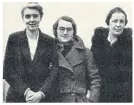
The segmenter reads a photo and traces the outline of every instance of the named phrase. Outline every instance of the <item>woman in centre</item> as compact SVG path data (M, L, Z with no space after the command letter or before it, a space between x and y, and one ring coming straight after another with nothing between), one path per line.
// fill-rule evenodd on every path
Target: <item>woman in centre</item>
M55 85L60 87L58 87L59 91L59 96L56 97L58 98L53 99L57 102L97 102L99 101L100 81L100 77L98 74L98 70L95 65L92 52L84 46L84 44L82 40L79 36L76 35L76 25L74 21L71 17L66 16L62 16L57 20L53 26L54 35L58 41L57 42L58 61L58 68L59 66L57 78L56 80L59 82ZM55 88L55 86L52 86L52 88Z

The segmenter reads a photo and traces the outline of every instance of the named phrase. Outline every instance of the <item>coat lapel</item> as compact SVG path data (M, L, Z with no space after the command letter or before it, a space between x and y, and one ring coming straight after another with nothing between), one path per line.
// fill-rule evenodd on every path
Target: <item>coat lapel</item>
M28 41L26 34L26 29L21 35L19 42L19 46L22 54L27 58L29 62L31 62L30 51Z
M59 64L59 66L63 67L73 72L73 68L72 67L76 65L81 63L81 61L82 63L84 59L83 58L83 53L77 50L84 50L85 48L83 41L79 39L79 41L74 41L74 43L72 47L72 48L65 57L60 53L62 52L58 52Z
M66 58L71 66L74 66L81 63L81 61L82 63L84 59L83 58L83 51L81 51L85 49L85 46L82 40L78 37L77 36L78 40L79 41L74 41L73 47L72 48L66 56Z
M81 63L82 61L83 63L83 54L77 51L79 50L74 47L72 47L72 48L66 56L66 58L69 63L72 67L76 65Z
M58 52L58 56L59 64L60 67L63 67L71 71L72 73L73 71L73 69L72 68L66 59L61 53L62 52Z
M36 63L42 54L46 52L48 47L47 48L47 43L45 39L45 35L44 37L40 31L39 32L39 37L37 46L36 51L34 56L33 63Z

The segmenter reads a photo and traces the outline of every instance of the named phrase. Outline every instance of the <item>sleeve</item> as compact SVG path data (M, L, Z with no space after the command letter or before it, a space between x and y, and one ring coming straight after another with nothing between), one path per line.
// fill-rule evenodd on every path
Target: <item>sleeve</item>
M15 44L16 44L14 39L15 38L11 36L13 35L10 35L8 40L6 49L5 54L4 62L3 67L3 79L4 79L8 82L10 86L15 88L15 91L19 93L19 95L24 95L25 90L28 88L27 84L23 81L21 77L17 72L15 68L15 61L16 63L15 54L16 54L15 51Z
M44 93L45 94L51 94L52 96L53 92L52 94L53 90L52 88L56 88L57 87L53 87L53 85L56 79L57 79L58 69L59 68L55 67L52 66L50 70L51 71L49 75L46 79L44 83L43 87L41 87L40 91Z
M101 80L101 79L98 72L98 68L97 68L95 63L94 60L92 52L88 49L86 51L86 59L87 73L88 78L87 87L89 91L90 89L90 96L89 100L92 102L98 102L99 100L100 94Z
M46 79L43 86L41 87L40 92L41 90L44 94L48 93L46 94L51 94L52 96L53 92L53 88L55 88L58 86L55 87L54 85L57 81L58 69L58 58L56 45L56 41L54 39L52 49L52 53L51 64L52 64L50 68L49 67L50 72L48 77Z
M104 60L103 57L105 57L105 48L104 50L105 36L104 38L105 34L109 33L107 32L108 30L102 27L98 27L96 28L95 28L93 37L92 38L92 43L91 50L94 56L95 62L98 67L102 66L104 64Z

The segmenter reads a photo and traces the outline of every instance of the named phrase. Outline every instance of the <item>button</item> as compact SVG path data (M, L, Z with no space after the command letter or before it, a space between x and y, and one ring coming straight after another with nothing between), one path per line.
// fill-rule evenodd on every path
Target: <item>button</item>
M72 96L75 96L75 93L71 93Z

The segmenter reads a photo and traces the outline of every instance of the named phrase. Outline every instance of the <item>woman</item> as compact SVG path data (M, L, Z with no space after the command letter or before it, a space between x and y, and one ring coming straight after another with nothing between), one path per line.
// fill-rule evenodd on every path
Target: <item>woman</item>
M79 36L76 35L76 25L74 21L71 17L66 16L62 16L57 20L53 26L54 34L57 40L58 40L57 44L58 64L58 73L57 79L52 78L55 80L57 80L58 84L57 82L56 86L52 86L54 90L57 86L59 86L57 90L59 90L58 94L60 95L54 100L57 102L97 102L99 101L100 85L100 77L98 74L98 70L95 65L92 52L84 46L84 44L82 40ZM55 76L52 74L53 77L57 77Z
M100 98L101 96L101 102L132 102L132 32L131 28L125 28L125 26L127 23L127 16L125 12L119 7L115 7L117 8L113 8L108 14L105 22L107 23L108 27L109 28L100 27L96 28L92 40L92 45L91 49L94 55L95 60L97 65L99 68L99 73L102 79L102 84L101 93Z

